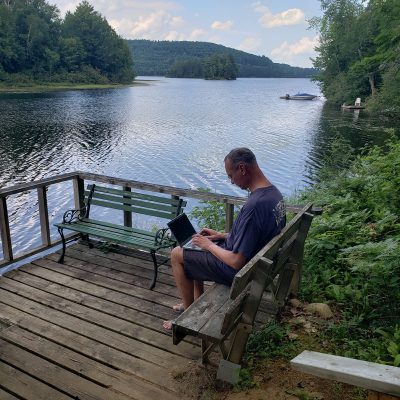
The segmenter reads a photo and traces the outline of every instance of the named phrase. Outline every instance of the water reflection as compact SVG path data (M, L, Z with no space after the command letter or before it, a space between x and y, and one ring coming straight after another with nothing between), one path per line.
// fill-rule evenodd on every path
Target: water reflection
M0 94L0 187L9 186L75 170L81 170L131 179L186 188L206 187L221 193L244 195L242 191L230 184L225 175L222 159L232 147L247 146L253 149L265 174L287 195L311 183L318 168L326 163L326 150L332 139L338 135L349 140L352 146L359 149L367 143L381 144L389 135L389 125L383 127L381 122L367 117L364 112L342 112L339 107L328 106L322 99L310 101L289 101L278 99L283 94L301 91L319 94L315 83L305 79L239 79L235 82L215 82L199 80L161 79L146 86L110 90L72 91L31 94ZM10 216L16 246L20 249L32 244L38 245L37 227L32 225L37 215L36 193L29 195L12 196L9 200ZM60 214L72 201L67 193L72 189L61 187L49 193L49 206L54 219L60 218ZM23 221L19 219L22 215L29 219Z

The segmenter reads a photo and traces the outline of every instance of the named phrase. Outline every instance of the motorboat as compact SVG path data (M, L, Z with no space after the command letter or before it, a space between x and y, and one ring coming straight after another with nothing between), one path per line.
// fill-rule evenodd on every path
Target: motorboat
M282 99L291 100L312 100L320 96L306 93L298 93L294 95L291 95L287 94L284 96L279 97Z

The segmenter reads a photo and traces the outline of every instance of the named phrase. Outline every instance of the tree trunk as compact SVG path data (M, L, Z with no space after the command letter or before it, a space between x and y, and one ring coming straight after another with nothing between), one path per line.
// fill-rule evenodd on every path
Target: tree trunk
M371 90L372 97L376 95L376 91L374 75L372 72L370 75L369 73L368 79L369 77L369 82Z

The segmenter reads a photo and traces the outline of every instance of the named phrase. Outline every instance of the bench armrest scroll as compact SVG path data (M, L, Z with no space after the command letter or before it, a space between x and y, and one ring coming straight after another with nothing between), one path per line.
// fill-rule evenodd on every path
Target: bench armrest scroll
M156 245L162 245L165 243L167 243L173 241L169 228L160 228L156 233L154 239Z
M81 220L87 216L87 206L85 206L80 209L74 209L68 210L64 213L62 222L63 224L67 223L67 224L71 223L75 220Z

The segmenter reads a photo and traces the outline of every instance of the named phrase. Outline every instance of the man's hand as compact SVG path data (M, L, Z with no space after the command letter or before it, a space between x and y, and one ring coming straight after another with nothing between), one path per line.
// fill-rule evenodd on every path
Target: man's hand
M203 228L200 232L199 234L203 236L206 236L209 240L214 241L225 240L227 236L227 233L222 233L209 228Z
M210 238L213 236L205 236L200 233L192 236L192 243L197 246L204 250L209 250L210 247L214 245L213 241Z

